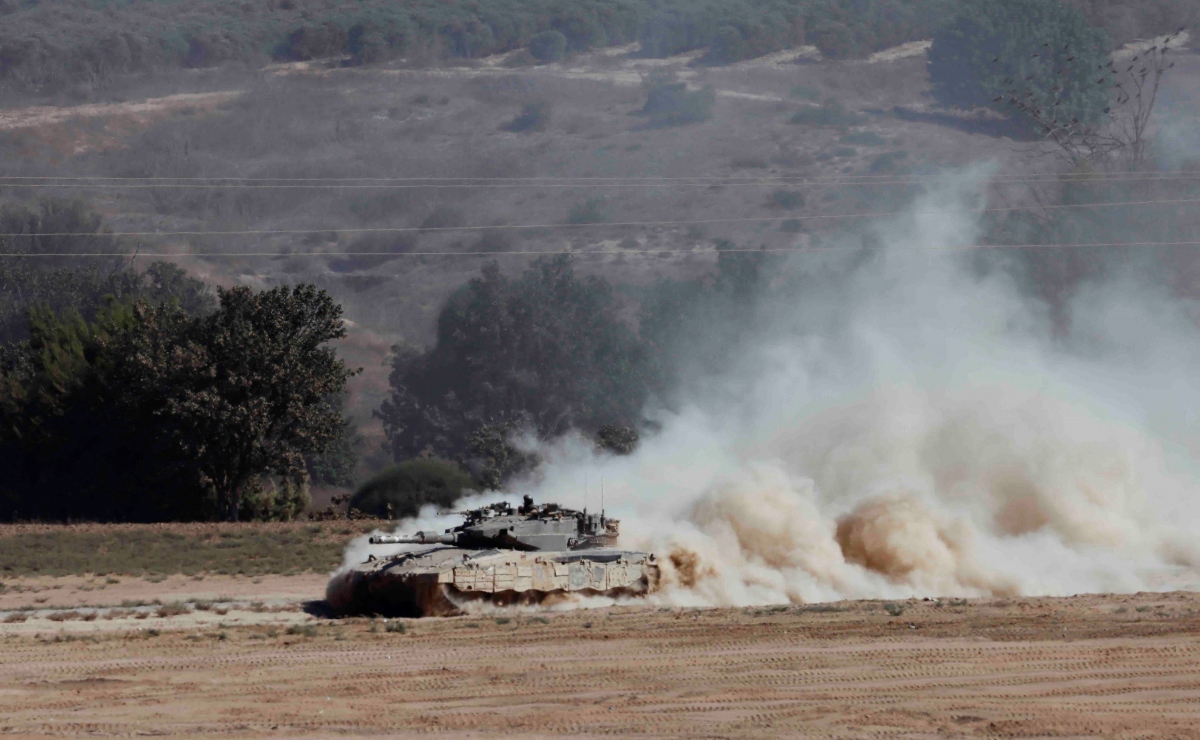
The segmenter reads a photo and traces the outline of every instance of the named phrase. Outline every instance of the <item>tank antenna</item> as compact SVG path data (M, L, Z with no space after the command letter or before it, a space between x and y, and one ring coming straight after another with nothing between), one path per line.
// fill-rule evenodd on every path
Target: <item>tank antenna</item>
M583 501L584 504L583 509L585 515L587 511L587 495L588 489L587 474L585 473Z
M601 481L601 515L604 516L604 482L602 476Z

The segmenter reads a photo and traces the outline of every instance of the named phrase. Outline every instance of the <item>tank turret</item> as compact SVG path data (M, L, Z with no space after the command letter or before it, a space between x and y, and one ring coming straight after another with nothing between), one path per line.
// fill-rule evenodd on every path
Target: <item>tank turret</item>
M512 603L536 603L553 594L586 593L612 596L645 594L657 585L659 570L653 554L616 549L620 522L605 515L567 509L549 502L537 506L527 494L518 508L505 501L461 512L463 523L442 533L422 531L411 535L376 535L369 538L372 545L429 545L384 557L369 554L367 561L335 576L327 589L327 602L341 613L373 613L400 616L447 615L459 613L468 600L486 599L497 605Z
M562 508L555 504L535 506L530 496L525 496L522 505L516 509L506 502L461 512L465 523L444 533L420 532L410 536L377 535L370 538L370 544L452 544L465 549L483 549L494 548L536 551L576 550L605 546L616 542L620 522L603 514L594 514Z

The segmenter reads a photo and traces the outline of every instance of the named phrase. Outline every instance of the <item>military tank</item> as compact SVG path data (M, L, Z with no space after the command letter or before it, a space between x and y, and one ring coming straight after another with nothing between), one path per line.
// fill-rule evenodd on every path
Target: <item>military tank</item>
M532 604L572 595L635 596L650 592L658 585L659 569L653 554L616 548L620 521L598 514L566 509L552 503L537 505L527 495L517 509L506 501L463 512L464 523L444 532L419 532L410 536L380 535L369 538L372 545L408 544L429 546L384 557L369 555L366 561L334 577L327 587L327 603L339 613L412 617L457 615L472 601L486 601L497 605Z

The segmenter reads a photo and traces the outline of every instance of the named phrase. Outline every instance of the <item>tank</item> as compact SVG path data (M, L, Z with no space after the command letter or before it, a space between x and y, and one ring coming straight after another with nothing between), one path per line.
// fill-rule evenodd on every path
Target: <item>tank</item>
M618 549L619 521L604 515L566 509L552 503L537 505L526 495L520 507L504 502L459 513L465 518L462 524L444 532L418 532L409 536L382 535L370 537L371 545L408 544L428 546L386 557L368 556L366 561L334 577L327 589L327 603L338 613L412 617L458 615L470 601L486 601L496 605L533 604L574 595L638 596L656 589L660 570L652 553Z

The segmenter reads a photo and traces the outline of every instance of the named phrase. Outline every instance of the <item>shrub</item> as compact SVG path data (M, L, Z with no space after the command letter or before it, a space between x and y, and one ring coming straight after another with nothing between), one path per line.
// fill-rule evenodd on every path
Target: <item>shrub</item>
M963 0L953 20L935 33L927 62L934 99L941 105L964 109L988 107L1010 114L1016 111L1002 98L1010 92L1043 110L1054 110L1058 120L1099 121L1107 104L1111 85L1108 77L1095 70L1108 63L1109 40L1105 31L1091 26L1082 14L1058 0Z
M423 505L432 504L440 508L449 507L474 485L471 477L452 462L436 459L412 459L382 472L362 485L350 498L350 507L382 518L403 518L415 516Z
M907 158L909 152L905 151L897 151L883 153L875 157L869 165L868 170L871 174L901 174L902 167L898 166L898 161Z
M813 101L818 100L821 94L818 89L807 86L799 85L792 88L790 92L790 96L800 100Z
M781 222L780 230L785 233L800 233L803 229L802 222L798 219L787 219Z
M403 621L397 620L393 620L386 622L385 633L403 634L407 633L407 626Z
M601 196L593 196L581 203L577 203L572 206L567 221L572 224L582 224L605 223L611 220L611 216L605 206L605 199Z
M769 204L775 207L792 210L803 208L805 204L805 199L802 193L798 191L787 189L779 189L772 192L769 200Z
M843 143L864 146L882 146L886 144L886 140L873 132L865 131L860 132L851 132L841 137L840 141Z
M525 104L520 114L502 128L507 131L514 132L538 132L545 131L551 120L551 106L549 101L533 101Z
M556 62L565 57L567 49L567 37L557 30L548 30L534 35L529 41L528 50L535 59L542 63Z
M853 157L857 155L857 150L852 147L839 147L833 150L833 154L835 157L844 158Z
M647 127L658 128L679 126L706 121L712 117L712 109L715 102L715 91L711 85L705 87L698 91L688 91L686 83L674 81L672 75L655 73L648 78L645 84L647 100L637 114L647 117Z
M806 106L799 109L789 119L792 124L803 125L835 127L846 127L865 123L865 118L857 113L846 110L837 99L830 99L820 106Z

